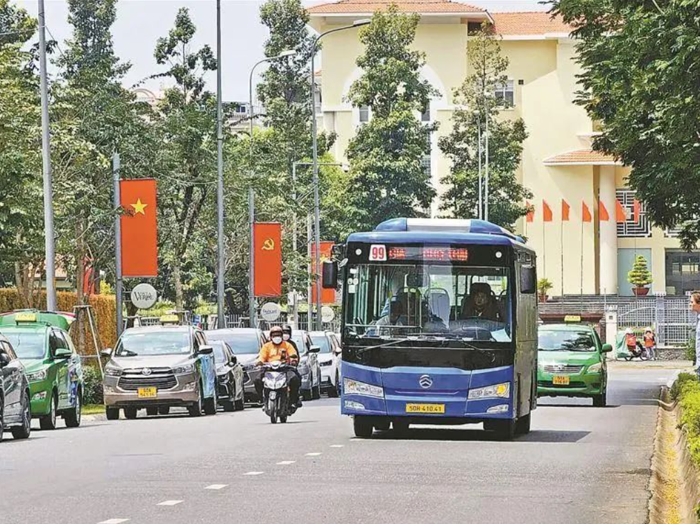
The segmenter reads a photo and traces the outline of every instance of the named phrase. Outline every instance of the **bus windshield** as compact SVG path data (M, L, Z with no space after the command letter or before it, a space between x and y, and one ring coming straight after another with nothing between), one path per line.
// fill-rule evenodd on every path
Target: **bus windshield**
M357 336L397 339L430 336L476 341L511 342L512 312L509 285L509 270L504 267L482 267L451 265L432 265L418 262L411 264L359 264L348 268L346 317L345 322L349 335Z

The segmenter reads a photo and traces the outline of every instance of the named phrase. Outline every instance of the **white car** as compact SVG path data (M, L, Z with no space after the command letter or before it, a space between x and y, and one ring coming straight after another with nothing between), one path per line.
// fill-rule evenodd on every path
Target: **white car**
M340 361L341 349L339 341L335 333L322 331L309 332L309 334L314 345L320 347L320 351L318 355L318 361L321 371L321 386L322 390L328 393L329 397L336 397L339 395L340 373Z

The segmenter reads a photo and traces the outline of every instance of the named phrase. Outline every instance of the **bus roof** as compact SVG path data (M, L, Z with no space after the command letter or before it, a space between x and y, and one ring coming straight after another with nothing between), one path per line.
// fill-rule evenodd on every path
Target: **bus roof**
M529 247L524 244L524 240L501 227L489 222L480 220L436 219L416 219L398 218L385 221L378 225L373 232L354 233L349 236L347 242L402 244L420 243L437 244L467 244L512 246L531 251Z

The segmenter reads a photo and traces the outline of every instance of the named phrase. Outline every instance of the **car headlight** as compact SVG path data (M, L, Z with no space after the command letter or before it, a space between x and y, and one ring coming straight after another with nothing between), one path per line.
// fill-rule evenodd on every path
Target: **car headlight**
M195 371L195 365L192 363L188 363L190 364L185 364L177 367L172 370L176 374L184 374L191 373Z
M31 373L27 375L27 380L30 382L35 382L44 380L47 376L47 371L45 369Z
M588 367L587 372L588 373L600 373L602 369L602 364L603 363L599 362L597 363L592 365Z
M503 383L469 390L468 399L473 400L492 398L509 398L510 390L510 383Z
M105 375L110 376L121 376L123 369L113 364L107 364L104 371Z
M382 387L368 384L351 379L345 378L344 381L344 388L343 392L347 395L353 395L351 394L383 398L384 396L383 389Z

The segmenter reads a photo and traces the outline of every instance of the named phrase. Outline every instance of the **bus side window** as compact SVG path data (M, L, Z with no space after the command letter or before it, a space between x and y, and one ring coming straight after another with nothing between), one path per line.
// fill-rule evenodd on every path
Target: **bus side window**
M521 293L526 294L535 294L537 287L536 274L536 270L534 266L523 266L520 270L520 281Z

